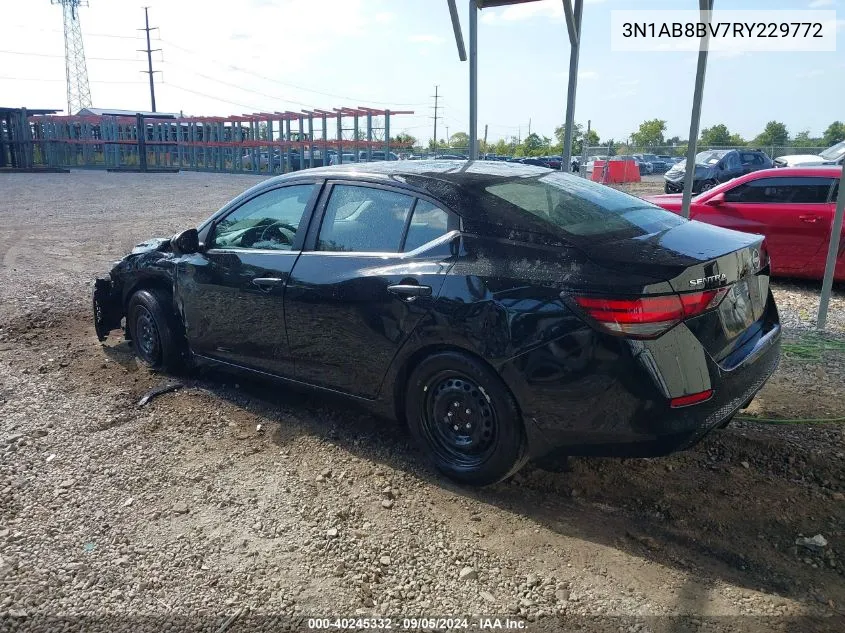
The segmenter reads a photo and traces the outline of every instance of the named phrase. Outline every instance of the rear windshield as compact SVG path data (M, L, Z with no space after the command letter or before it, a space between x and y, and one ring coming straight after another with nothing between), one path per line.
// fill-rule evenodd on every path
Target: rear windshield
M633 237L650 234L674 227L686 221L679 216L655 206L641 199L580 177L562 173L552 173L540 177L518 178L487 185L484 190L487 195L483 201L489 216L513 219L513 225L530 230L544 226L546 231L564 234L568 237ZM518 219L530 213L527 219L533 227L527 227Z

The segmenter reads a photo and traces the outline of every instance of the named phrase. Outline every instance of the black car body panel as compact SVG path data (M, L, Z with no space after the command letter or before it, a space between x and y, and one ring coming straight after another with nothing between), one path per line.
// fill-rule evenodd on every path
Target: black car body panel
M693 192L697 193L705 189L738 177L754 171L771 168L774 164L770 157L761 150L746 150L706 150L699 153L696 158L693 186ZM670 167L664 176L666 193L678 193L683 191L686 174L686 160Z
M148 284L170 292L194 359L345 394L367 403L382 414L401 418L406 378L423 356L442 349L465 351L495 370L514 396L525 425L530 454L658 454L690 445L752 398L778 364L780 331L776 306L768 288L768 264L762 238L690 222L631 197L634 220L611 231L585 233L558 227L491 194L500 183L531 184L554 173L573 194L602 198L609 189L545 169L505 162L402 161L317 168L267 180L235 199L198 227L201 252L180 255L166 238L145 242L124 258L95 287L98 337L118 328L132 293ZM338 182L385 189L437 204L451 217L443 235L410 252L370 253L322 252L314 249L332 190ZM216 222L261 193L296 183L309 183L315 188L289 251L216 250L204 247ZM613 334L597 327L572 301L575 296L665 297L711 286L724 289L725 300L716 308L680 322L656 338L641 340ZM709 390L714 394L707 402L673 409L672 399ZM417 285L428 290L418 295L395 295L392 289ZM636 218L637 210L660 215L656 224ZM273 287L255 286L255 279L278 279Z

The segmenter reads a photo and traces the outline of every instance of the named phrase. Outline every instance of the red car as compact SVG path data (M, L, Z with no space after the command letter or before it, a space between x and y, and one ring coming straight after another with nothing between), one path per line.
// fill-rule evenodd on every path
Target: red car
M694 197L690 207L690 219L740 231L765 235L774 275L819 279L823 277L829 240L835 210L841 167L797 167L760 170L721 184ZM680 213L683 194L667 194L645 197L648 201L672 212ZM835 280L845 281L845 238L843 240L835 270Z

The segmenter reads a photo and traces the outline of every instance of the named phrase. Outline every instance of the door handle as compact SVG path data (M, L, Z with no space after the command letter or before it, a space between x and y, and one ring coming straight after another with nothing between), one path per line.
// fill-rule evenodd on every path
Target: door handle
M817 222L820 218L816 215L801 215L800 214L799 219L800 220L807 223L813 223Z
M282 283L282 279L273 277L272 278L268 277L269 278L253 278L252 283L260 288L265 291L268 291L274 287L279 285Z
M432 288L429 286L414 284L396 284L387 287L388 292L399 296L408 302L412 301L421 296L431 296L432 292Z

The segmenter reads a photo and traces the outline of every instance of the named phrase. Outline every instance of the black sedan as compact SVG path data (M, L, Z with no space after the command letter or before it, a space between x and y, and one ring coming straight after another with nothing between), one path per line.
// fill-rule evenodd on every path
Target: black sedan
M377 412L406 421L419 444L443 473L460 482L483 486L510 476L530 458L552 459L556 455L654 456L691 446L710 430L724 424L755 395L775 369L780 354L780 320L769 287L769 264L763 238L686 220L622 192L559 171L503 162L402 161L318 168L272 178L243 193L194 229L139 245L94 286L95 327L100 340L122 325L139 359L151 367L172 370L207 363L345 395L372 406Z

